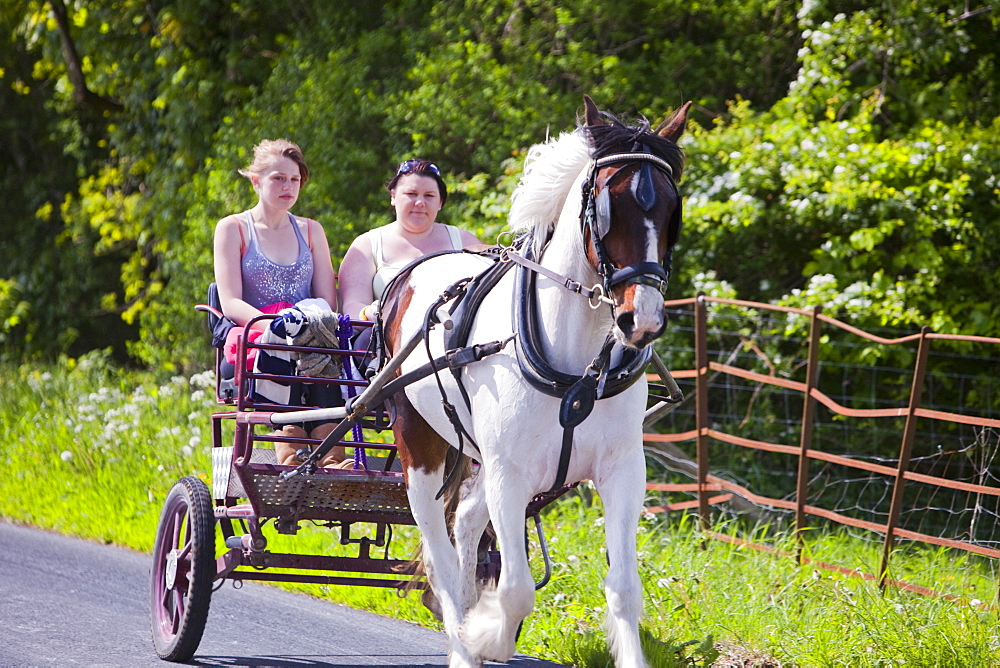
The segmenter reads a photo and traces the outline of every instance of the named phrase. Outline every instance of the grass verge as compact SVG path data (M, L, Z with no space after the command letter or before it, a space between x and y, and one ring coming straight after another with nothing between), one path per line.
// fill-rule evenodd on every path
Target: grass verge
M1000 665L1000 651L995 612L979 600L992 601L996 587L991 564L941 550L907 548L905 569L932 579L945 592L952 581L957 602L890 589L884 595L869 581L719 541L704 540L690 514L643 517L638 540L645 604L642 639L652 666L724 665L729 666L880 666L884 665L961 666ZM116 369L98 354L44 368L11 365L0 369L0 437L5 445L0 456L0 517L147 552L151 551L162 500L178 477L194 474L209 482L211 440L209 416L214 407L210 374L167 378ZM578 666L611 666L603 632L603 578L606 571L600 502L586 489L561 500L546 511L545 527L554 563L552 581L538 593L535 611L526 621L517 647L520 652ZM395 592L375 588L300 586L299 590L337 602L439 628L414 595L400 599ZM805 545L806 554L868 570L877 559L869 544L841 533L812 535ZM294 538L281 537L301 553L329 553L339 549L330 531L307 528ZM417 544L414 531L400 527L394 540L393 556L406 558ZM771 534L768 542L793 553L798 547L790 538ZM713 528L745 536L746 529L733 524Z

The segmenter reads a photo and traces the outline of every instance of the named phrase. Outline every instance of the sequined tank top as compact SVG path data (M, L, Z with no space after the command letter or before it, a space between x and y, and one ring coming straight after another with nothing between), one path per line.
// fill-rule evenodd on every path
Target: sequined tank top
M295 303L311 296L311 287L313 275L313 262L310 248L293 216L288 214L299 245L299 254L294 264L288 265L277 264L266 257L260 247L251 214L247 210L246 215L248 231L247 249L241 261L242 272L243 300L259 309L267 305L283 302Z

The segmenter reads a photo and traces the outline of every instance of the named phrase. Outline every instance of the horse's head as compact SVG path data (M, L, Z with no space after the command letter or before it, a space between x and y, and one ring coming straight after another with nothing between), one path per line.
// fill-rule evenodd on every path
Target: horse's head
M592 164L584 186L582 214L584 240L589 261L602 277L606 293L614 301L614 334L623 345L639 349L649 345L663 333L666 322L663 296L670 273L671 251L678 239L681 223L682 201L676 185L683 168L683 155L676 142L684 130L690 101L652 132L646 123L637 127L627 126L597 108L589 97L585 96L585 129L591 145Z

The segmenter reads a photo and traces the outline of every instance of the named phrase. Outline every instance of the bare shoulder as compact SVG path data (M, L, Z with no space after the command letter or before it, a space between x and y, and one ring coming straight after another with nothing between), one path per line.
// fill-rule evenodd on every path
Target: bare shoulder
M216 226L216 236L235 236L241 232L241 220L239 214L230 214L219 220Z
M365 257L372 257L372 240L377 231L373 229L358 235L352 242L350 246L350 250L361 252Z
M304 218L300 220L302 220L306 223L307 229L311 230L313 234L321 234L325 239L326 231L323 225L317 220L309 218Z
M233 213L226 216L220 219L217 224L217 228L226 228L238 226L241 222L240 214Z
M464 248L471 248L475 246L487 246L482 242L476 236L466 230L459 228L461 240Z

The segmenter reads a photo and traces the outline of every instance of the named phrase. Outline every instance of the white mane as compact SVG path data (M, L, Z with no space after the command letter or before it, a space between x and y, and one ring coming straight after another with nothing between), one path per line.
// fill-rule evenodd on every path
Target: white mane
M573 183L590 159L590 147L580 130L570 133L562 133L559 137L531 147L526 157L521 180L511 197L511 206L509 214L509 227L516 233L532 231L536 240L546 238L558 219Z

